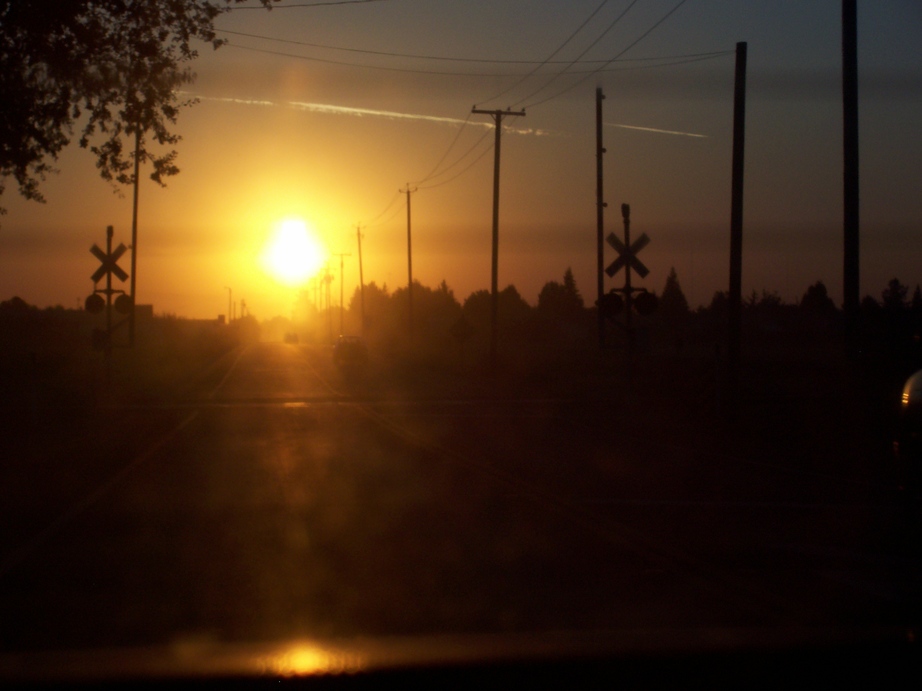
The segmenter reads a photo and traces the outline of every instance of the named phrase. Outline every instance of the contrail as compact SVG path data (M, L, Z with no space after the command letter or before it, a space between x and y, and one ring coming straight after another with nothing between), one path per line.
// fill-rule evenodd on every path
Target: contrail
M292 101L280 103L268 100L248 99L229 97L221 97L199 96L185 92L180 93L202 100L243 105L248 105L268 107L286 107L315 113L347 115L357 117L376 117L394 120L414 120L456 125L470 125L489 129L493 127L492 123L479 123L457 118L371 109L350 107L316 103ZM524 135L547 136L552 132L541 129L505 127L507 132Z
M659 133L674 135L685 136L696 138L708 138L708 135L693 133L660 129L647 127L635 126L613 123L603 123L607 126L628 129Z

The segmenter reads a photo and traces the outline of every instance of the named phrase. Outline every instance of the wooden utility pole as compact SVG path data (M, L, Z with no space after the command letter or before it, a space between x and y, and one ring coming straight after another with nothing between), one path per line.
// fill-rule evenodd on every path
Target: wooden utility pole
M859 248L859 146L858 91L857 26L857 0L842 0L842 68L843 101L844 213L843 303L846 321L846 349L850 356L857 352L857 339L860 297Z
M494 119L495 127L494 162L493 211L492 238L491 302L491 325L490 358L491 367L495 369L497 364L498 318L498 262L500 163L502 123L503 118L507 116L525 116L525 111L481 110L474 108L471 113L489 115Z
M414 323L413 312L413 285L412 262L411 214L411 193L416 191L416 188L411 189L409 183L407 183L406 189L399 192L406 193L407 201L407 240L408 262L408 333L411 344L413 340Z
M131 308L129 319L129 347L134 347L136 323L136 286L138 218L139 196L140 149L141 139L141 131L140 124L136 122L134 164L134 186L132 216L131 266L130 275L130 286Z
M361 330L361 334L365 336L365 309L364 290L363 271L362 248L362 241L361 226L357 225L358 258L359 260L360 286Z
M744 41L736 44L736 59L732 159L730 252L730 270L728 304L728 382L730 401L730 410L733 410L739 377L741 346L742 274L743 196L745 122L747 44Z
M597 168L597 299L598 333L599 345L603 350L605 346L605 318L602 311L604 288L603 272L604 254L603 240L604 230L604 208L608 205L604 202L603 191L603 155L607 150L603 147L602 126L602 101L605 97L601 88L596 88L596 146Z
M344 283L343 279L344 275L344 257L351 256L351 253L330 253L334 256L338 256L340 259L340 335L343 335L344 323Z

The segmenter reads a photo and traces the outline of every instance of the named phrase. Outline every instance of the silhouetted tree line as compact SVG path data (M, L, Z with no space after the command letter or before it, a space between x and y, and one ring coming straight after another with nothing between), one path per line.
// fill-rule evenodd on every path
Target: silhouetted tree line
M532 307L511 284L498 295L499 336L506 345L541 347L590 347L597 342L596 300L585 301L568 267L560 280L546 282ZM743 302L743 324L746 337L766 342L799 339L823 339L833 342L843 335L843 313L830 297L825 283L818 281L808 286L799 301L786 303L776 291L753 291ZM488 342L491 325L491 296L489 290L477 290L461 301L444 280L434 289L415 282L413 288L412 344L417 348L483 347ZM670 348L696 342L712 345L725 339L728 315L728 297L725 291L716 291L709 304L692 309L683 291L676 270L672 267L659 294L657 310L649 316L634 315L634 324L651 348ZM916 357L922 335L922 290L917 286L910 298L908 288L893 278L877 300L869 294L862 303L862 331L867 355L878 357ZM360 292L357 288L346 308L344 330L353 334L363 333L371 344L406 347L411 326L407 286L390 291L387 286L371 282L364 289L365 325L362 329ZM624 330L609 322L610 336L616 344ZM332 331L339 332L339 317L334 306ZM326 327L321 323L318 329L322 334ZM316 309L304 310L318 316Z

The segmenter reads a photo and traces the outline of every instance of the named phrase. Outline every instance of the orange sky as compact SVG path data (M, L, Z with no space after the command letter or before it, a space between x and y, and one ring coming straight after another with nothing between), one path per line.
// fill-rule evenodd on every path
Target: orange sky
M470 115L471 107L506 108L548 80L532 77L497 102L482 102L518 79L418 73L524 71L534 67L435 61L435 57L545 60L599 4L572 2L566 7L511 1L469 3L468 11L411 2L269 13L241 12L218 19L219 27L301 44L227 35L235 45L203 51L189 92L202 100L180 114L179 174L162 190L144 178L140 198L138 300L163 313L210 318L227 311L227 286L260 319L290 312L294 291L265 273L258 258L276 221L298 216L312 225L330 253L346 252L344 283L348 297L358 282L356 224L364 224L364 279L395 288L406 282L406 207L397 191L411 183L414 278L433 286L445 279L460 298L489 285L493 161L488 117ZM824 279L837 300L841 282L841 107L837 90L839 2L812 2L809 9L766 2L735 4L704 0L683 6L624 57L665 56L727 51L713 60L655 68L616 63L620 70L599 73L560 97L530 106L502 140L500 285L512 283L533 304L542 285L572 267L580 289L591 304L595 289L595 204L594 89L605 89L607 232L620 229L620 203L632 206L632 232L653 238L642 258L652 271L644 284L659 292L672 265L692 304L707 303L715 290L726 288L734 44L749 41L744 291L772 289L795 301L813 281ZM863 9L860 19L862 78L862 293L878 294L893 275L913 286L919 280L922 161L917 126L922 110L919 12L895 1ZM76 306L91 292L96 263L88 247L105 242L105 226L114 225L116 242L130 243L131 189L120 200L98 176L90 153L68 148L44 188L47 205L22 202L10 185L1 202L9 211L0 221L0 300L17 294L32 304ZM677 3L653 1L596 45L583 59L615 56ZM614 3L611 11L568 44L556 58L574 59L627 3ZM451 164L486 134L472 155L443 176L420 183L438 163ZM305 41L378 52L358 54L303 46ZM426 54L427 60L383 57L379 52ZM460 177L450 178L483 152L483 157ZM305 57L367 65L337 65ZM269 56L246 47L286 54Z

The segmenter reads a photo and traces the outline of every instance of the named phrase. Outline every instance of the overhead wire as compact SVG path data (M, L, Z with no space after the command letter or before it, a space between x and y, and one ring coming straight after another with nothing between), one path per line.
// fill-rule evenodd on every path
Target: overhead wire
M516 76L509 73L489 73L446 71L392 67L377 65L360 64L344 61L340 61L241 45L230 41L226 46L242 50L277 56L342 66L392 72L427 75L477 78L488 77L503 77ZM601 63L601 67L588 70L578 71L572 70L567 73L573 75L583 74L589 77L602 72L615 71L616 68L607 67L616 62L647 62L670 59L695 58L700 54L683 55L609 60L599 61L587 61L591 63Z
M372 227L372 228L385 226L391 223L406 207L406 201L399 205L389 217L385 220L375 223L371 224L366 224L365 227ZM403 196L398 191L398 198Z
M416 182L417 185L425 182L438 174L436 172L439 168L457 143L462 133L470 121L471 113L468 113L464 121L459 128L458 131L450 144L442 156L428 174Z
M586 81L590 77L601 72L604 68L617 60L652 33L656 29L660 26L688 0L680 0L677 4L662 17L636 39L607 62L602 68L588 74L567 87L542 100L530 103L523 107L530 108L546 103L559 97L575 88Z
M388 212L395 202L396 200L400 198L400 193L396 192L387 205L379 214L362 225L373 225L383 216Z
M499 93L481 102L486 103L493 101L512 91L538 72L541 68L545 66L567 45L578 35L608 2L608 0L603 0L587 18L544 60L542 61L533 69L514 83ZM632 7L637 0L634 0L631 4ZM572 66L572 62L569 62L568 68Z
M593 41L572 61L559 73L554 74L547 82L540 87L518 101L514 105L518 106L525 102L545 89L558 78L569 72L572 67L590 50L616 26L617 26L633 7L637 4L638 0L633 0L628 5L605 29L597 38Z
M417 189L434 189L450 183L468 171L490 151L494 149L494 144L491 142L489 146L484 149L481 153L459 172L450 178L441 182L429 185L421 186Z
M603 0L577 28L553 51L542 61L465 58L411 54L342 47L271 37L229 30L218 30L224 34L315 48L383 57L444 62L507 65L535 65L525 74L460 72L364 64L294 54L227 42L231 46L244 50L329 64L395 72L444 76L490 77L518 76L517 81L499 93L481 102L493 101L512 91L549 65L566 65L560 72L543 72L551 78L547 82L518 101L515 105L520 105L545 90L558 79L567 74L584 76L567 87L541 100L528 103L526 107L541 105L566 93L593 76L603 72L614 71L611 67L616 62L658 62L651 64L615 68L619 70L670 66L711 59L728 54L733 51L720 51L653 58L635 58L623 59L623 55L647 37L687 1L682 0L635 40L613 57L606 60L584 60L585 55L620 22L639 0L634 0L573 60L553 60L590 22L609 1ZM489 134L490 129L448 166L441 167L457 144L470 121L470 112L445 151L430 172L415 183L419 189L433 189L450 183L468 171L493 148L492 143L459 171L448 179L430 184L424 184L445 175L473 154ZM331 5L361 4L383 0L341 0L337 1L274 5L274 9ZM400 196L398 191L381 212L365 225L380 226L389 223L404 207L399 208L385 221L378 222L391 208ZM573 70L576 65L599 65L590 70ZM256 6L231 9L264 9Z

